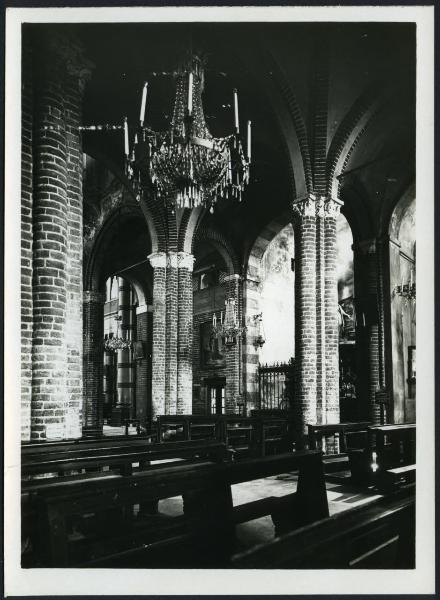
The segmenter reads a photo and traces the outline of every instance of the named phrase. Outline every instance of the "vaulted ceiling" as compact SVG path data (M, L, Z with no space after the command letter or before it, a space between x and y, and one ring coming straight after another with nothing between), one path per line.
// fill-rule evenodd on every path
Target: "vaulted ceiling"
M144 80L149 82L146 122L155 130L162 130L169 125L174 101L174 79L172 75L181 57L189 48L206 55L205 89L203 98L206 120L213 136L224 136L233 130L232 89L238 87L241 128L249 118L253 123L253 163L250 184L240 205L230 202L220 205L213 216L205 216L211 225L227 233L239 252L250 245L265 225L289 209L289 201L304 192L304 148L308 149L313 167L315 138L313 132L316 87L315 74L326 62L328 105L326 150L331 153L333 140L340 138L344 152L334 173L340 196L346 202L349 219L358 213L358 221L368 220L372 234L378 234L380 215L386 205L393 206L414 178L415 168L415 27L411 24L342 23L330 24L309 23L201 24L84 24L63 26L81 39L85 47L85 54L95 65L84 96L84 124L120 123L125 114L133 125L138 118L141 91ZM122 172L123 142L121 133L85 132L83 136L84 151L101 161L116 173Z

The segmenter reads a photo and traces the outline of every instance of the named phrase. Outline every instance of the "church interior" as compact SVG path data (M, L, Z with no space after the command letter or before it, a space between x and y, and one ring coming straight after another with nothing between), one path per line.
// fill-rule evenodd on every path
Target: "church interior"
M409 569L415 566L416 290L415 185L416 29L413 23L209 23L108 23L24 24L22 31L21 260L21 561L22 567L298 569Z

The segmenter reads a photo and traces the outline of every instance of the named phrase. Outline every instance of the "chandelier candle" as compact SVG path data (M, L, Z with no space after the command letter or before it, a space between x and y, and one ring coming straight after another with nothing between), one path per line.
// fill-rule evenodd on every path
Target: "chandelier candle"
M251 122L252 121L248 120L247 125L247 155L248 161L250 164L251 160Z
M140 125L142 128L145 118L145 114L146 104L147 94L148 82L145 82L143 88L141 104L140 115Z
M190 117L192 113L193 103L193 73L191 72L189 73L188 90L188 114Z
M233 91L234 95L234 117L235 127L236 133L239 133L239 125L238 106L238 93L236 87Z
M128 130L128 126L127 117L124 117L124 140L125 154L128 158L129 154L129 143Z

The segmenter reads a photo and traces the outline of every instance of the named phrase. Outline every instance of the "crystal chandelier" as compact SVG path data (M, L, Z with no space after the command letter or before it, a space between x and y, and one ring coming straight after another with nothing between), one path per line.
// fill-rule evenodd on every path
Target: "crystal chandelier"
M236 344L237 338L241 337L247 328L239 325L239 321L235 299L231 298L225 300L225 316L223 320L223 311L220 315L220 322L219 324L215 313L213 314L212 331L213 336L222 338L223 342L226 346L232 346Z
M214 138L210 133L205 121L202 100L204 85L204 75L203 60L198 56L193 55L175 72L176 92L173 114L169 129L163 132L156 132L144 125L147 100L148 82L143 87L139 122L131 139L128 121L124 118L124 141L126 172L133 185L138 201L147 188L156 198L176 208L192 208L201 206L212 210L219 198L234 198L240 201L244 188L249 182L249 169L251 161L251 122L247 121L247 142L245 155L239 129L238 100L237 90L234 90L234 132L226 137Z

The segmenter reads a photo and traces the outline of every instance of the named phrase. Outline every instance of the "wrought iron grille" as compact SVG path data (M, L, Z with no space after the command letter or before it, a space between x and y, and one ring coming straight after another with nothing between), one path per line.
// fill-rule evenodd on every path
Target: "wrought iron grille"
M260 365L258 371L259 410L278 409L287 410L292 408L293 404L294 376L294 358L287 363L277 363Z

